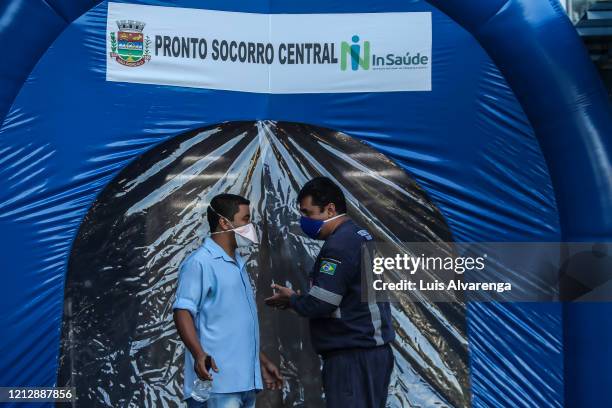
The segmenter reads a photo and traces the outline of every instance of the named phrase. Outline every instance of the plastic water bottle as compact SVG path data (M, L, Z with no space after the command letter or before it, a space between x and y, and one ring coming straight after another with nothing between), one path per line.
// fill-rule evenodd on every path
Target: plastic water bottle
M196 378L193 384L191 396L195 401L199 402L203 402L207 401L210 397L212 386L212 382L209 380L203 380L199 378Z

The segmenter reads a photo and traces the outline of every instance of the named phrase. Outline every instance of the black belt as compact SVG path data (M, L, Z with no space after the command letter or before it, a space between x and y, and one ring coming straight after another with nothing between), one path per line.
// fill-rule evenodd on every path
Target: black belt
M322 359L324 360L338 355L347 354L355 352L372 351L380 349L390 349L390 344L386 342L386 344L378 346L368 347L364 347L346 348L327 351L319 353Z

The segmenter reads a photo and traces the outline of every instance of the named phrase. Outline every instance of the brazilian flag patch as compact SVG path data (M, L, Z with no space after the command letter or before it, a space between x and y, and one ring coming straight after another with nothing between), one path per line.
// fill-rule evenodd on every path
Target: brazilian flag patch
M337 264L333 262L325 260L322 260L320 268L320 272L323 273L330 275L335 275Z

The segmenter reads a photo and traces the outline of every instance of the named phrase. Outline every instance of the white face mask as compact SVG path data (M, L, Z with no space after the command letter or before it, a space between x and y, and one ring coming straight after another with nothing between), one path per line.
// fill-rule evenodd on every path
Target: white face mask
M235 236L236 242L238 247L243 247L250 246L254 244L259 244L259 240L254 225L250 222L242 226L234 227L230 221L225 217L219 214L211 207L214 212L221 217L227 220L232 227L233 228L229 230L223 231L212 232L211 235L230 232L233 231Z
M242 226L233 229L238 247L242 247L249 246L255 244L259 244L259 240L254 226L251 222Z

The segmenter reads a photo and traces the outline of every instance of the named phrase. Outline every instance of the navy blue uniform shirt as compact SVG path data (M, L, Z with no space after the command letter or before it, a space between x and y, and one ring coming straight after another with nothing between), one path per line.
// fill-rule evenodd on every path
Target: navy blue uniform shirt
M316 260L311 277L311 287L309 293L301 296L295 294L291 299L291 307L302 316L310 318L310 327L312 342L315 350L321 354L344 349L376 347L391 342L394 337L390 307L387 302L361 302L361 245L372 239L368 231L362 229L350 219L340 225L326 240Z

